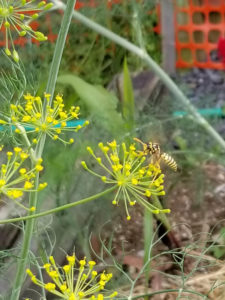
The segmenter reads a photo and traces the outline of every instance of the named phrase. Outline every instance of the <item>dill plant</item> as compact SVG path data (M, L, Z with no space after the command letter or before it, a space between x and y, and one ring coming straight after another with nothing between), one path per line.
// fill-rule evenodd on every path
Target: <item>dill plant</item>
M98 143L104 158L97 156L90 146L87 150L102 169L103 173L94 172L83 160L82 165L88 172L97 177L106 184L111 185L109 189L87 198L42 212L36 211L38 200L38 192L48 184L39 182L39 174L43 169L44 163L41 158L45 145L45 141L48 136L54 141L58 140L66 144L74 143L73 139L66 140L61 136L66 131L79 131L83 125L68 127L68 122L78 119L79 107L71 107L68 111L64 110L63 100L60 94L55 96L55 87L66 38L76 1L68 0L56 45L45 93L43 99L39 96L28 94L24 94L25 103L11 104L8 115L1 116L1 126L15 128L15 133L19 135L23 144L23 148L15 147L14 152L7 152L7 163L1 166L0 193L4 194L21 206L23 193L28 191L30 195L28 208L23 206L28 212L27 216L1 221L1 224L26 220L26 224L21 252L18 259L17 271L11 293L11 300L18 300L27 270L32 282L62 299L72 300L77 299L86 299L99 300L117 297L117 292L111 292L106 295L102 292L113 274L102 273L98 275L93 269L95 264L92 260L87 263L85 259L79 261L78 280L74 281L75 255L67 256L67 264L60 269L56 264L54 259L51 255L48 262L43 266L52 281L45 283L42 279L38 279L31 269L27 269L30 246L36 218L51 214L92 201L105 195L116 191L111 200L113 205L119 205L122 198L125 209L127 220L132 219L128 207L134 206L137 202L154 214L170 213L169 209L164 209L151 203L151 196L165 195L163 183L164 177L158 163L148 163L147 155L136 150L136 144L121 143L121 146L115 141L106 144ZM14 24L14 18L18 20L18 13L21 5L33 5L34 1L22 1L16 1L20 6L6 6L12 1L4 1L0 9L0 25L6 28L6 46L5 53L10 57L12 56L15 62L19 62L18 54L14 47L12 37L9 30ZM29 34L40 40L47 40L43 34L33 32L28 26L21 23L24 19L20 17L19 25L23 31L17 32L20 36ZM151 61L146 54L138 48L125 43L129 50L136 52L151 65ZM52 5L41 1L33 9L49 9ZM23 167L24 160L30 158L30 169ZM12 54L9 48L8 37L10 37L13 49ZM26 20L37 18L36 13ZM162 71L154 65L158 73L162 75ZM164 73L164 81L168 80ZM119 43L124 43L122 38ZM178 94L178 90L172 86ZM85 121L84 126L89 124ZM191 111L195 112L192 106Z
M54 140L58 140L66 144L70 144L74 142L73 137L67 141L61 137L63 132L68 131L78 131L84 126L88 124L88 120L81 125L72 125L68 126L68 122L79 119L79 107L72 106L69 111L65 111L62 97L58 94L53 101L54 90L66 37L69 27L76 0L69 0L67 6L58 38L46 88L46 92L43 101L39 96L35 96L30 94L24 94L24 99L25 103L17 102L17 104L11 104L7 113L2 113L1 126L4 126L4 130L8 129L13 131L21 138L16 138L20 143L21 147L16 146L13 151L7 151L7 162L1 165L0 178L0 194L4 195L11 199L16 204L28 211L27 217L31 217L26 222L21 252L18 259L17 269L11 293L10 298L14 300L19 299L21 288L23 284L25 276L25 270L27 266L31 240L34 229L34 215L37 211L38 192L47 186L47 183L40 183L39 178L39 174L43 169L42 163L44 163L41 157L44 149L46 135ZM11 31L14 28L17 34L22 37L28 34L39 41L44 41L48 39L41 33L35 31L27 24L32 20L38 18L38 12L45 11L52 7L52 3L40 2L36 5L34 1L25 1L21 0L13 3L10 1L2 1L0 7L0 27L5 27L5 41L6 45L5 52L8 57L12 57L15 62L19 64L19 56L15 48L13 38ZM61 299L65 299L66 294L68 299L75 299L78 285L82 284L89 285L90 281L88 278L90 272L94 265L93 261L89 263L90 270L86 275L88 281L84 282L84 275L83 270L86 264L85 260L80 261L80 273L82 276L74 291L71 287L73 275L73 266L75 261L70 257L68 267L64 267L67 276L70 268L71 279L65 295L61 294ZM105 283L111 278L111 274L100 274L100 279L95 288L89 291L94 295L104 288ZM23 205L23 194L26 192L30 193L29 202L28 206ZM81 299L89 289L86 289L84 295L80 286L79 293ZM47 284L47 290L53 290L53 283ZM93 271L92 273L93 281L97 276L97 272ZM103 299L102 294L100 292L96 298ZM51 275L50 265L46 270ZM111 294L110 298L116 296L116 293ZM30 16L29 11L35 12ZM53 264L53 257L49 259ZM24 161L28 163L24 167ZM12 52L9 48L11 44ZM68 288L72 289L68 293ZM89 201L94 199L93 196ZM27 274L31 274L30 270Z

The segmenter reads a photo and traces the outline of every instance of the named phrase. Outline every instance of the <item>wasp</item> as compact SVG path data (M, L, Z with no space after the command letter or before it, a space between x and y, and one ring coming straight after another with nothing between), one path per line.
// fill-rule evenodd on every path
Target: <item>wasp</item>
M148 144L144 143L140 140L136 138L134 138L134 140L142 144L144 150L139 152L145 155L146 155L150 154L152 157L152 162L159 164L161 159L164 163L168 165L169 167L175 171L177 171L177 164L175 160L168 154L164 152L162 154L160 147L158 143L154 143L150 142Z

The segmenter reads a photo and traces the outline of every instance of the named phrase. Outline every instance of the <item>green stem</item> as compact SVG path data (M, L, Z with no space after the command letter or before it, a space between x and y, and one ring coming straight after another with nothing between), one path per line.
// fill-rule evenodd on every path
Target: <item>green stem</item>
M147 52L133 44L127 40L89 19L76 11L73 11L73 17L82 23L86 26L97 32L107 38L113 41L119 45L133 53L142 59L152 70L162 81L174 96L182 102L182 103L190 113L195 121L196 121L216 140L221 147L225 150L225 141L214 129L207 121L204 117L202 117L196 109L191 103L188 99L174 82L163 70L147 53ZM65 9L65 4L58 0L57 3L62 9Z
M63 52L67 35L71 21L72 17L72 13L73 13L76 2L76 0L68 0L66 5L64 6L65 12L64 16L58 36L54 53L53 60L51 65L50 72L46 88L46 93L52 94L51 95L51 100L52 98L54 93L60 65Z
M74 202L64 205L39 213L26 216L22 217L14 218L12 219L0 220L0 224L14 223L27 220L31 220L45 216L51 214L56 213L63 210L83 204L87 203L103 196L113 191L118 187L116 185L104 191L89 197L82 199L78 201Z
M46 92L51 94L51 97L53 97L54 92L60 64L67 34L76 2L76 0L68 0L65 11L57 41L54 53L52 64L50 69L48 83L47 82ZM21 288L25 277L25 270L27 263L30 245L32 237L35 219L33 217L34 213L30 212L28 216L28 220L26 224L23 243L21 252L18 264L17 271L10 300L18 300L20 295ZM46 135L43 135L40 140L40 141L35 150L34 157L37 159L41 157L44 149ZM37 207L37 192L33 192L35 193L30 194L30 199L29 203L30 207ZM35 182L35 189L38 189L39 183L39 176L37 175Z
M30 245L31 238L33 233L34 221L34 219L30 219L27 223L25 229L23 244L20 256L18 263L17 271L13 288L10 300L15 300L19 299L21 287L25 278L25 271ZM37 198L37 192L30 194L29 205L29 207L35 206L36 208ZM35 179L35 190L39 184L39 175L38 173ZM33 212L29 212L29 217L31 217L35 213Z
M48 80L46 88L46 93L50 94L51 96L50 100L49 105L51 105L53 96L55 91L55 87L58 75L60 65L64 48L69 27L71 22L72 16L76 2L76 0L68 0L66 5L64 5L64 9L65 11L64 15L58 36L56 44L52 62L50 69ZM46 135L44 134L41 138L39 143L36 148L36 156L37 158L41 157L45 143ZM45 108L47 103L44 103Z
M145 275L145 289L147 292L149 283L148 285L150 275L151 265L151 246L153 242L154 235L153 220L153 216L151 212L147 209L145 207L144 214L144 264L146 267L144 275ZM149 296L145 296L144 299L147 300L149 299Z
M159 214L155 214L156 219L157 219L165 226L168 231L171 230L171 226L169 221L165 213L161 213ZM160 209L163 209L162 205L158 197L159 196L153 195L152 194L151 198L153 205Z

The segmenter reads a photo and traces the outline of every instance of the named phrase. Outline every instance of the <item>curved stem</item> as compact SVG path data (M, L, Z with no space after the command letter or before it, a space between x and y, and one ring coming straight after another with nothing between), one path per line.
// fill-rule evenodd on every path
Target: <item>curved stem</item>
M27 220L32 220L36 218L38 218L51 214L73 207L92 201L105 195L113 191L117 188L117 185L114 186L104 191L89 197L82 199L78 201L63 205L43 212L26 216L17 218L2 220L0 220L0 224L14 223Z

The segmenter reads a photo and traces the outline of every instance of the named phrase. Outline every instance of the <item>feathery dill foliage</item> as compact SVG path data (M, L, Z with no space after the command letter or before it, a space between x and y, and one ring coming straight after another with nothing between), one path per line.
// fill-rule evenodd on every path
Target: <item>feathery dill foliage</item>
M110 293L106 293L104 290L106 284L112 277L112 273L107 274L104 272L99 274L94 270L95 262L93 261L86 262L86 258L78 262L79 266L79 270L76 278L74 273L76 265L75 262L76 261L74 253L72 256L67 256L67 264L60 268L56 265L54 258L50 255L49 262L43 266L43 267L51 279L53 281L45 283L38 279L35 276L30 269L27 269L27 273L30 277L33 283L45 289L51 293L63 299L71 300L80 299L102 300L105 299L114 298L117 294L117 292Z
M0 63L0 71L1 69L0 76L0 98L1 100L0 105L0 109L2 113L2 106L11 101L15 94L16 94L17 98L20 98L23 94L26 89L27 85L27 79L22 66L19 64L15 63L6 56L3 51L3 58ZM6 64L1 64L4 62L4 58L6 60Z
M33 29L29 24L33 20L37 19L40 12L45 11L49 9L53 6L53 3L46 3L46 1L24 0L19 0L15 1L9 0L0 0L0 29L3 28L5 29L5 53L9 56L13 57L14 61L19 62L19 56L15 48L13 38L14 31L18 36L23 37L27 35L31 36L33 38L38 41L46 41L47 37L42 33ZM10 46L12 47L12 51L10 50Z
M8 151L7 154L7 163L0 165L0 194L3 194L14 201L14 203L27 210L35 211L35 207L28 208L24 206L21 202L22 197L25 192L33 192L38 191L34 187L34 179L37 175L37 173L43 170L42 159L38 159L36 163L35 167L29 170L23 166L25 161L29 158L29 154L23 150L19 147L15 147L14 152ZM47 186L47 183L40 183L38 189L41 190ZM0 150L1 152L3 148L1 145Z
M21 131L18 127L21 126L28 128L27 134L34 134L35 138L32 140L34 144L37 144L42 135L42 134L46 134L54 140L59 140L66 144L71 144L75 141L71 137L68 142L59 136L65 132L76 132L90 123L86 121L81 125L77 125L77 124L69 126L67 122L75 119L76 121L79 117L79 113L80 109L79 106L71 106L69 111L64 110L63 98L59 95L56 96L53 102L53 106L49 105L51 95L45 93L45 100L47 105L43 104L41 97L37 96L32 96L29 94L24 95L25 103L16 105L12 104L10 106L10 113L9 118L11 119L11 123L4 120L0 120L0 123L4 125L5 124L11 125L12 124L17 127L14 131L20 135Z
M88 152L91 154L104 171L108 173L108 177L96 173L90 169L84 161L81 163L84 168L92 174L98 177L107 184L117 185L117 191L111 204L118 205L120 200L123 199L127 216L127 220L131 219L128 209L128 204L133 207L138 202L153 213L157 214L160 213L169 213L170 209L165 209L161 210L153 205L145 199L151 197L151 195L165 195L163 183L164 181L164 174L161 174L161 170L159 164L149 163L148 162L144 153L136 150L135 144L130 145L127 149L126 143L122 143L122 147L118 146L115 140L107 145L103 145L103 143L99 143L99 147L104 155L106 163L103 162L101 157L97 157L91 147L87 147Z

